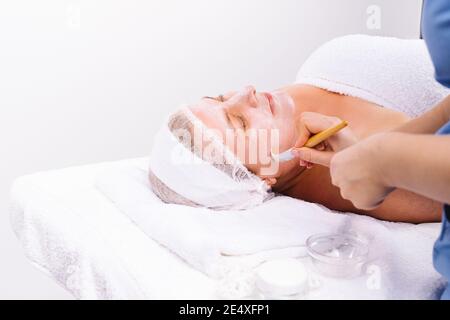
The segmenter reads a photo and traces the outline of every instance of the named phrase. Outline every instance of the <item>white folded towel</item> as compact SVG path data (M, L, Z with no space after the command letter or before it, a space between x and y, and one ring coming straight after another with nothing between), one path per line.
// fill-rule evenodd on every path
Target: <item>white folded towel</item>
M148 235L184 259L196 268L215 278L221 278L235 268L251 268L266 260L281 257L297 257L305 254L304 242L311 235L319 233L336 231L346 218L344 215L334 214L320 205L309 203L288 197L277 197L251 210L221 211L162 203L152 192L144 170L130 167L119 171L107 171L98 177L97 187L140 227Z
M434 78L434 69L425 44L423 40L407 40L383 37L362 35L349 35L332 40L319 47L305 62L298 73L296 83L307 84L335 92L360 98L387 108L403 112L412 117L422 114L450 94L450 90L437 83Z
M432 246L439 232L439 224L434 224L429 227L406 224L382 222L369 217L347 214L334 213L324 207L288 197L277 197L256 208L245 211L213 211L206 209L166 204L159 201L152 193L148 184L145 170L129 167L120 170L106 171L97 178L97 186L109 199L150 237L178 255L192 266L213 277L224 278L233 273L245 273L263 261L284 257L297 257L305 254L303 246L307 237L314 234L326 232L350 232L368 240L370 244L370 261L367 276L373 271L377 288L373 292L365 282L365 278L353 281L342 282L330 280L326 280L327 290L321 292L320 298L340 298L346 291L346 297L355 298L366 296L388 298L412 298L416 299L435 298L443 283L442 278L434 269L432 263Z

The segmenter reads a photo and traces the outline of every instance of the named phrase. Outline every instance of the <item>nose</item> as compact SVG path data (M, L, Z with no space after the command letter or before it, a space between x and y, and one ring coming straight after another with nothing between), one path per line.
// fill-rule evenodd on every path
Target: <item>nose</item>
M254 100L255 104L251 106L253 106L256 107L258 102L256 96L256 90L254 86L248 85L250 86L246 86L244 90L245 92L245 94L248 98L248 100Z
M258 105L258 101L256 95L256 90L254 86L246 86L240 91L236 93L235 94L230 100L229 103L235 106L239 106L237 105L256 108Z

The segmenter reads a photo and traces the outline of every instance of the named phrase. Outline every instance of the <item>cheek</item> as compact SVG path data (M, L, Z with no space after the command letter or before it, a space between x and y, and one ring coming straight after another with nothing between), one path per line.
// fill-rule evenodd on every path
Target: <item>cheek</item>
M284 151L292 147L295 142L295 136L293 126L288 123L278 123L267 117L260 117L254 120L246 134L238 134L232 139L227 139L226 143L228 147L247 168L254 173L258 173L261 168L271 164L270 151L273 150Z
M245 136L239 136L235 138L236 143L232 145L228 145L230 149L233 148L233 151L236 156L246 167L251 172L259 176L264 172L264 176L277 177L285 164L278 164L274 163L270 156L270 144L267 139L260 137L262 136L249 135ZM266 170L270 168L270 172Z
M260 111L256 110L250 110L245 116L249 121L249 128L255 130L269 130L275 128L276 128L276 124L273 119L266 114Z
M233 145L227 143L228 146L233 152L240 161L251 171L255 173L259 172L259 168L265 165L269 165L271 160L270 155L270 142L266 134L262 131L259 132L253 131L245 135L239 135L237 136Z
M274 119L266 116L256 116L251 120L253 120L248 131L251 132L250 136L247 141L249 145L253 146L257 145L259 156L258 163L265 163L266 159L259 159L266 154L270 154L270 150L277 150L280 152L284 151L292 147L295 143L296 138L295 129L291 118Z
M286 126L283 131L280 138L282 148L284 149L288 149L294 146L294 145L296 141L295 129L292 127L290 127Z
M233 138L226 139L226 145L234 154L240 161L248 167L252 165L256 165L259 163L258 158L259 151L260 149L259 142L257 138L257 134L252 133L247 135L241 132L231 137Z
M291 121L286 119L286 121L277 123L277 133L278 139L274 139L275 143L278 143L278 150L281 152L286 150L292 147L295 143L296 138L295 129L293 126ZM272 146L272 150L275 146Z

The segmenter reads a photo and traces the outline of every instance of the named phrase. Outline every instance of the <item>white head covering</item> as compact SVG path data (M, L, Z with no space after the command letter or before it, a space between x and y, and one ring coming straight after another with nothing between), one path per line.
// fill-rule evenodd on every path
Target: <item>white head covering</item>
M180 128L192 135L192 128L200 130L203 136L203 141L208 140L208 150L214 150L213 156L206 159L205 153L198 154L181 142L174 132L169 129L170 117L156 135L150 161L150 170L163 184L182 197L201 206L216 209L233 209L237 210L246 209L259 205L272 196L270 189L260 178L250 172L210 129L205 127L203 123L193 115L189 108L185 107L180 110L186 118L186 123ZM192 138L188 142L192 144Z

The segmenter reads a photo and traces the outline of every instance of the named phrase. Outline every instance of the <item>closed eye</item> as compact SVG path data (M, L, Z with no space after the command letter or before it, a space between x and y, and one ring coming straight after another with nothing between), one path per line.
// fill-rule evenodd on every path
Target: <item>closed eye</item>
M247 123L243 116L237 115L230 115L234 118L232 119L236 119L237 125L236 127L240 129L246 130L247 128Z
M232 114L226 111L224 111L228 123L237 129L247 130L248 125L246 119L240 115ZM206 96L201 99L208 99L221 102L225 102L226 99L225 99L224 95L219 95L218 97L214 97Z

